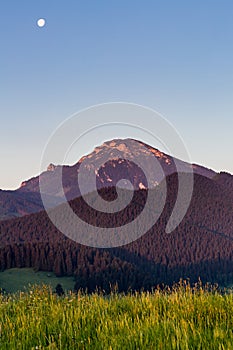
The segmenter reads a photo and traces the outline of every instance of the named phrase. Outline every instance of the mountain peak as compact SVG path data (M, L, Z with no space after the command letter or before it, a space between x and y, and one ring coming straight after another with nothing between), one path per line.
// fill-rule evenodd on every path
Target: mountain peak
M94 156L96 160L105 153L109 154L112 160L121 158L122 159L127 159L129 158L133 160L134 157L150 155L152 153L158 158L163 158L167 164L170 164L169 156L168 156L156 149L138 140L130 138L126 138L124 139L120 138L118 139L113 139L105 142L101 145L96 147L91 153L86 156L81 158L82 162L85 159L92 159Z

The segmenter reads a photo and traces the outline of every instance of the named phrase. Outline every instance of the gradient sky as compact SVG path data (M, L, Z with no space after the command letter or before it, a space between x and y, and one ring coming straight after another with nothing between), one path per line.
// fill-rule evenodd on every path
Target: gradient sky
M1 91L0 116L1 126L0 149L1 166L0 179L0 189L10 189L18 187L21 182L39 173L41 156L47 140L58 124L81 109L96 104L113 101L133 102L153 108L163 114L176 128L183 137L193 162L204 165L218 171L223 170L233 173L232 151L233 147L233 1L197 0L150 0L117 0L82 1L76 0L63 1L45 0L36 1L28 0L0 0L0 87ZM46 19L46 26L40 29L35 22L41 17ZM90 138L89 149L95 146ZM103 139L109 139L107 132ZM78 160L82 154L76 154Z

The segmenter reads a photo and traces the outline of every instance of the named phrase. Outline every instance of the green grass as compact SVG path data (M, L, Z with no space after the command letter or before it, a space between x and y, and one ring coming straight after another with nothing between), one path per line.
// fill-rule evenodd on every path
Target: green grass
M48 285L54 290L57 284L60 283L64 290L73 290L75 282L73 277L56 277L54 273L50 272L46 272L40 271L36 272L31 268L13 268L0 272L0 288L4 289L10 293L14 293L18 291L25 291L30 289L30 285Z
M88 295L80 293L76 295L70 293L63 297L57 297L46 287L35 287L27 293L0 297L0 349L26 349L105 349L128 349L214 349L233 349L233 294L220 295L215 291L210 292L201 287L193 289L183 284L170 291L156 291L152 293L143 293L123 295L114 293L107 297L97 294Z

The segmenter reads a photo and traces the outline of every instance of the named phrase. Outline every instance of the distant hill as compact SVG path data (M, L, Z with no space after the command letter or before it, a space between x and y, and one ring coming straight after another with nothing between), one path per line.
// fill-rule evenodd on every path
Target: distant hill
M4 220L8 218L13 218L22 216L37 212L43 209L41 198L39 193L30 193L30 192L25 195L24 193L20 193L16 191L4 191L0 190L0 220Z

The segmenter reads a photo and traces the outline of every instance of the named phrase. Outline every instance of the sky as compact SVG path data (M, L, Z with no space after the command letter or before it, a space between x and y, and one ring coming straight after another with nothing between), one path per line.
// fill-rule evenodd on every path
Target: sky
M193 163L204 165L217 171L223 170L233 173L232 151L233 147L233 1L195 0L117 0L82 1L78 0L61 1L47 0L34 1L30 0L0 0L0 120L1 124L0 145L0 158L1 162L0 189L13 189L18 187L22 181L38 174L43 150L50 136L60 123L80 110L96 104L121 101L139 104L154 109L163 115L176 129L182 137L188 150ZM43 28L37 27L37 21L40 17L46 19L46 24ZM90 136L86 150L91 151L96 145ZM102 135L103 141L109 139L108 128ZM77 161L82 155L77 153ZM148 141L143 134L143 141Z

